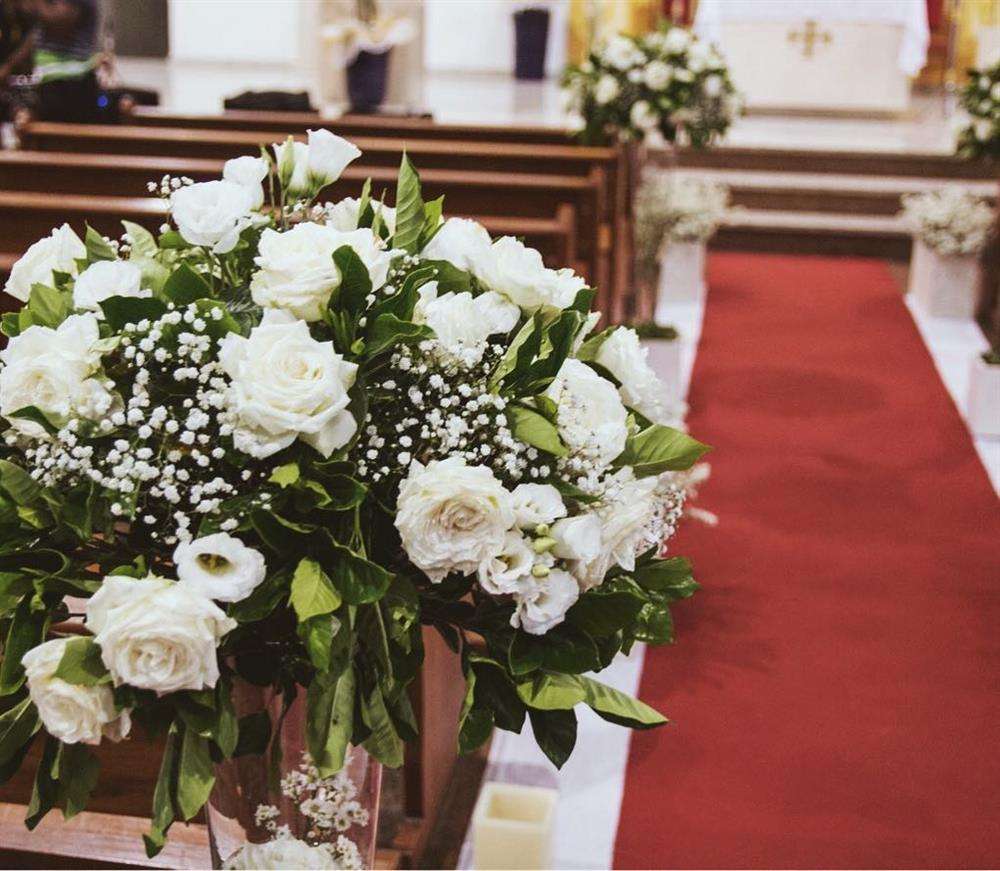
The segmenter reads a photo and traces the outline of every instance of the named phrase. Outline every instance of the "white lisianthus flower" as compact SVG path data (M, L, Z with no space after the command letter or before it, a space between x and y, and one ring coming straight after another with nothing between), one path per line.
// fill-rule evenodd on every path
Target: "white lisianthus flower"
M633 105L630 111L630 121L637 128L647 132L656 128L659 123L659 115L651 104L644 100L640 100Z
M263 182L267 178L269 170L268 164L263 158L245 155L225 161L223 168L223 180L237 184L247 189L251 194L252 209L259 210L263 204L265 196Z
M522 529L534 528L542 524L549 524L567 515L567 510L560 493L554 486L547 484L524 483L517 486L511 493L516 525Z
M69 638L57 638L42 644L28 651L21 660L25 670L29 695L47 732L65 744L82 743L95 746L105 737L117 742L123 739L130 731L130 716L128 710L117 712L111 687L107 685L86 686L69 683L53 676L64 654Z
M326 209L326 225L341 232L348 232L358 228L361 201L356 198L349 197L332 204L328 205ZM383 225L387 228L390 235L395 234L396 216L396 209L373 201L371 205L375 213L380 214Z
M215 254L229 253L235 246L241 233L250 223L250 213L254 208L254 195L246 186L229 181L217 180L180 187L171 195L170 204L172 216L177 224L180 235L190 244L210 248Z
M563 560L588 562L598 557L603 550L602 524L598 516L592 512L557 520L551 530L551 536L556 542L552 549L553 556Z
M308 147L306 143L292 140L291 136L282 143L277 143L272 146L274 152L279 180L283 188L294 197L303 197L309 195L310 189L308 162Z
M502 595L515 593L521 590L533 588L533 578L531 574L536 558L535 553L527 539L518 532L508 532L501 550L493 556L480 563L478 570L479 585L487 592L494 595Z
M0 360L4 364L0 372L0 415L6 416L14 429L31 438L42 438L47 435L41 424L8 416L28 406L36 407L57 424L74 417L97 420L107 415L115 402L115 397L96 376L100 365L100 354L92 349L99 338L98 321L92 313L69 316L57 329L34 325L10 340L7 348L0 352Z
M341 275L333 259L334 252L344 246L351 247L368 270L373 289L379 289L385 284L392 259L400 252L385 249L382 243L370 229L357 229L343 233L329 226L304 221L284 233L268 228L262 232L255 261L259 268L251 279L251 294L254 302L266 309L282 309L298 318L310 322L320 320L332 292L340 285Z
M245 843L226 860L223 867L227 869L241 869L241 871L270 871L270 869L301 869L305 871L343 871L344 866L336 859L329 845L321 844L314 846L302 840L288 835L262 843Z
M234 333L228 334L220 344L219 361L231 380L227 407L236 420L233 436L236 449L258 458L270 456L300 439L311 445L324 457L348 443L356 432L357 424L348 407L350 400L348 393L356 378L357 365L346 361L334 350L332 342L319 342L312 338L307 324L286 313L271 310L265 312L262 322L245 338Z
M654 423L667 424L675 419L667 394L667 388L648 362L648 348L643 346L635 330L628 328L618 328L601 343L595 361L608 370L620 383L620 394L626 405L637 411Z
M505 235L492 244L492 256L483 263L484 267L474 271L477 278L493 290L504 295L526 312L532 312L544 307L564 309L573 304L578 292L586 286L586 281L568 269L554 270L545 267L540 253L535 249L525 246L519 239Z
M606 105L615 99L620 94L620 87L616 78L608 73L599 78L594 88L594 100L600 105Z
M682 28L674 27L669 30L663 41L664 50L668 53L678 53L684 51L692 41L690 33Z
M51 234L32 244L28 249L14 264L3 291L22 302L28 302L33 284L54 285L53 272L61 272L75 276L78 271L76 260L87 258L86 247L69 225L64 223L61 227L54 229Z
M643 63L645 59L643 52L637 47L634 41L623 35L617 35L611 39L603 49L602 57L605 62L612 67L620 70L624 70Z
M127 261L99 261L92 264L79 275L75 281L73 289L73 301L75 308L101 313L100 303L112 297L144 298L152 295L151 290L141 288L142 272L136 265Z
M362 154L353 143L324 129L308 131L307 160L308 176L315 192L331 184L341 177L345 168Z
M181 543L174 551L173 558L179 582L189 586L213 600L227 602L237 602L247 598L266 578L266 565L264 557L258 550L246 546L241 540L224 533L218 533Z
M564 621L566 613L579 598L580 590L576 580L566 571L557 569L549 572L547 576L540 578L531 577L534 582L531 593L516 595L516 609L510 620L512 626L534 635L543 635Z
M662 61L657 60L652 62L645 68L644 75L644 80L648 87L657 91L665 89L669 84L673 77L673 68L668 64Z
M600 468L607 467L624 449L628 435L627 420L628 414L614 385L599 375L590 367L577 359L569 358L563 364L556 377L546 390L546 394L556 402L558 408L557 423L560 436L571 451L584 455Z
M415 461L400 486L395 523L409 559L435 583L454 571L469 573L477 570L480 564L502 552L508 531L513 526L514 518L510 494L487 466L468 466L463 457L451 457L425 465Z
M470 219L460 218L448 218L420 254L423 259L447 261L458 268L479 276L485 269L493 257L492 242L486 229L479 223Z
M214 687L219 677L216 649L222 637L238 625L209 599L189 586L156 576L139 579L110 575L86 605L87 623L101 649L102 659L116 686L126 684L162 695L181 690L199 690Z
M429 292L421 294L419 313L415 308L415 321L427 324L434 331L441 350L449 357L460 361L467 365L473 365L482 359L489 336L509 332L518 323L521 313L518 307L493 291L488 291L475 297L468 292L455 293L451 292L429 299Z

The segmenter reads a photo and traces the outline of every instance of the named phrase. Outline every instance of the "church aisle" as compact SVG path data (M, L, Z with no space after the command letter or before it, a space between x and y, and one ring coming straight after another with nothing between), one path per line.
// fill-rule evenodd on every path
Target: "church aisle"
M1000 594L996 546L1000 536L1000 505L958 414L940 381L887 267L876 261L720 254L711 258L709 303L693 380L691 428L716 448L700 504L721 516L717 529L688 524L671 547L694 558L703 591L676 611L678 645L647 652L639 695L676 721L672 727L633 735L615 855L615 867L990 867L1000 854L1000 823L993 812L1000 767L995 748L1000 709Z

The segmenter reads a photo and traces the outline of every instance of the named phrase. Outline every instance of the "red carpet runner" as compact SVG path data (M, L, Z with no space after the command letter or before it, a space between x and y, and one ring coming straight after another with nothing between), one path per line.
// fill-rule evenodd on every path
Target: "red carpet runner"
M674 719L675 725L633 736L615 856L616 868L998 867L1000 852L1000 504L885 266L875 261L720 254L710 264L710 299L693 381L691 429L714 446L712 479L703 489L702 504L722 518L718 529L688 525L674 550L692 556L703 591L676 611L678 645L647 654L639 695Z

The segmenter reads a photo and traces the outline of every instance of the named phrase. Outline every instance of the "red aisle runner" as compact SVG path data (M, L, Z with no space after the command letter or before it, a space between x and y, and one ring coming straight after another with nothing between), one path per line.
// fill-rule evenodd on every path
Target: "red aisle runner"
M885 266L877 261L719 254L710 261L710 302L693 380L691 431L715 446L712 480L703 488L702 503L722 518L716 530L689 524L678 537L676 552L691 555L704 588L695 599L676 608L677 646L648 651L639 694L674 720L676 725L633 736L615 855L615 867L998 867L1000 858L1000 504Z

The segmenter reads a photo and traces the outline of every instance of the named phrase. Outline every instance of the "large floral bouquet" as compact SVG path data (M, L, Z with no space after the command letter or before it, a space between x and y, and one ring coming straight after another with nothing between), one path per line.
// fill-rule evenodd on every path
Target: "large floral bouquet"
M358 198L320 205L315 198L360 151L324 130L228 164L221 181L163 180L170 221L157 236L129 223L119 244L89 229L82 240L66 225L34 245L14 268L6 289L25 305L2 319L8 340L0 371L0 623L0 775L10 777L35 741L42 744L28 826L58 805L69 816L84 807L99 775L88 745L125 739L134 727L165 736L167 749L153 803L149 853L159 849L174 818L191 819L210 797L217 764L238 755L266 753L275 740L268 717L238 715L232 700L240 683L272 687L286 707L305 696L308 758L286 778L294 796L329 788L353 744L394 767L416 726L406 690L422 663L422 625L434 626L457 653L467 686L459 743L465 752L486 740L494 726L519 731L527 716L548 758L560 766L573 749L577 703L622 726L646 728L665 722L661 714L588 676L637 642L671 640L670 604L698 588L683 557L662 558L685 498L681 477L706 447L664 424L663 392L630 330L593 331L592 290L571 271L545 268L538 253L509 236L493 241L475 221L442 218L442 200L423 201L418 174L404 156L393 209L372 198L367 184ZM266 805L257 814L285 855L299 856L309 845L290 837ZM338 844L336 862L352 865L350 844Z
M902 199L904 219L921 240L940 254L947 256L978 255L986 245L994 229L995 212L986 200L958 186L946 186L939 189L918 194L906 194Z
M1000 60L992 66L982 70L969 70L969 80L961 94L961 111L956 120L956 147L960 155L971 158L986 157L995 159L1000 158Z
M707 145L724 133L741 110L741 101L731 80L724 60L715 48L699 40L686 29L665 23L660 29L640 37L619 34L595 49L583 64L567 68L563 81L570 108L582 116L584 123L581 138L592 145L616 138L642 141L655 130L668 142L678 141L700 147Z

